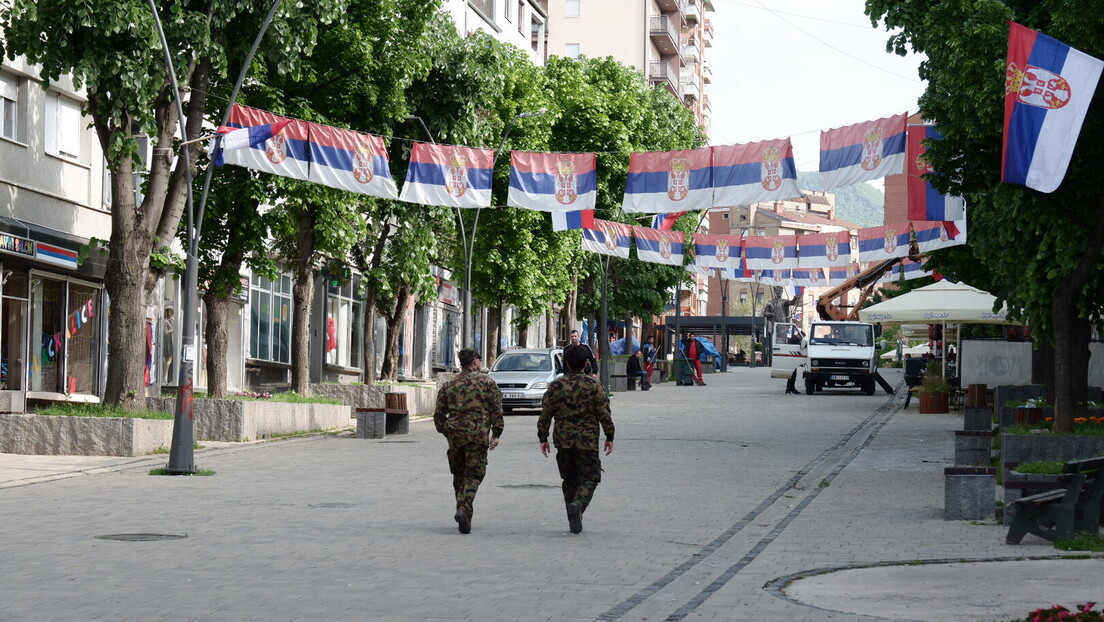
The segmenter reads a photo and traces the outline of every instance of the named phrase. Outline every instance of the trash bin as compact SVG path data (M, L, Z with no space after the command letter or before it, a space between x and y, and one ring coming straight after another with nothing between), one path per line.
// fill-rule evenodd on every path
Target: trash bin
M693 386L693 378L690 367L689 361L684 358L674 360L673 373L677 386Z

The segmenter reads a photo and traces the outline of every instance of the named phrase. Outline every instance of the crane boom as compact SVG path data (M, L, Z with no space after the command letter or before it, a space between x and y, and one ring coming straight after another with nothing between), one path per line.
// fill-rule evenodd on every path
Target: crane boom
M829 290L818 298L816 306L819 317L826 321L854 321L858 319L858 310L871 294L880 277L907 258L916 261L920 258L919 253L910 253L909 257L898 257L885 260L870 267ZM860 289L860 295L858 300L854 305L848 306L842 305L837 302L844 294L853 289Z

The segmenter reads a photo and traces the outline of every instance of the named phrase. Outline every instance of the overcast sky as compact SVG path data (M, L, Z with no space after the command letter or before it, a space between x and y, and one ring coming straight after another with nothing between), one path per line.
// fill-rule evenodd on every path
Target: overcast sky
M883 27L873 28L863 12L864 0L713 0L714 45L704 55L713 68L713 83L706 88L712 103L711 143L716 146L792 136L796 166L800 170L817 170L819 161L819 131L905 112L917 112L917 100L925 87L915 72L923 57L912 55L904 58L884 51L888 34Z

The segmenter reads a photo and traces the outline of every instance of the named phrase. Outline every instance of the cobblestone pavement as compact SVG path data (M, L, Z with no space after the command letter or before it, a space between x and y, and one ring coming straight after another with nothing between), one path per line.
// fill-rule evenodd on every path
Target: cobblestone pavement
M535 413L511 415L477 499L471 535L457 534L444 442L427 419L412 424L410 434L369 441L342 435L243 445L225 444L195 453L198 467L216 471L213 477L156 477L146 474L167 457L126 458L0 457L0 620L597 620L1009 620L1053 601L1069 605L1099 598L1100 559L1057 561L1054 547L1029 535L1022 546L1004 545L1004 528L994 524L942 520L943 468L953 461L953 430L961 428L961 414L919 415L914 404L902 411L904 396L868 396L850 391L789 397L764 368L740 368L707 376L705 388L657 384L652 391L615 394L616 445L579 536L569 534L554 459L539 455ZM96 538L112 534L187 535L175 540L118 541ZM1047 561L960 562L1047 557ZM957 563L918 566L909 562L933 560ZM887 371L891 383L900 384L900 373Z

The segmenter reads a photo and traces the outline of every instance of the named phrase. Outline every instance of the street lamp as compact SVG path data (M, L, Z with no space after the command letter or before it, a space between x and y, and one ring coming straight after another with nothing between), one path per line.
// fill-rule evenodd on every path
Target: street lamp
M467 241L467 247L465 251L465 272L463 337L462 339L465 347L471 347L473 335L473 321L471 309L471 277L474 249L474 245L479 218L482 208L476 210L473 223L472 232ZM492 161L492 176L499 155L504 148L507 140L514 126L518 119L539 116L547 113L547 108L542 107L538 111L520 113L514 116L507 125L498 148L495 152ZM481 355L487 355L486 334L482 338Z

